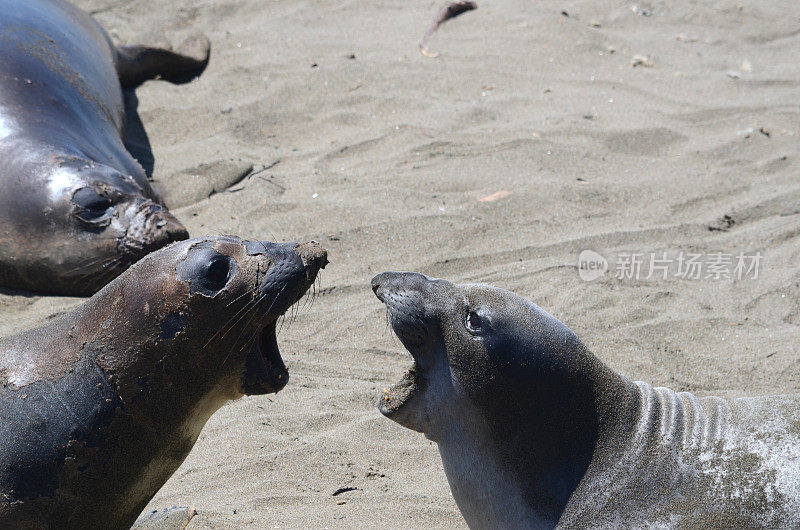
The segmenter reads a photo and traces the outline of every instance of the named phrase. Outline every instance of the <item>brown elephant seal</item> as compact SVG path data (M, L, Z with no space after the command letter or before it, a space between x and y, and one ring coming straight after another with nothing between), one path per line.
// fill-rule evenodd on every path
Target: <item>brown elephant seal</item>
M562 322L515 293L484 285L458 285L413 273L388 272L376 276L371 283L378 298L385 303L392 328L413 357L414 365L401 381L383 395L378 407L385 416L436 441L455 501L471 528L800 528L800 399L798 395L725 400L714 397L703 398L630 380L606 367Z
M73 295L90 295L142 256L171 242L188 238L187 231L166 209L159 195L152 188L144 171L123 145L125 110L121 85L128 86L156 76L177 80L204 67L208 58L208 41L202 36L187 43L183 54L144 46L114 47L105 32L88 14L62 0L0 0L0 225L0 285L43 292Z
M233 237L210 237L179 242L146 256L79 307L42 327L0 340L0 520L1 528L128 528L148 502L187 456L207 419L223 404L240 396L278 392L289 379L276 342L276 322L307 290L327 262L326 251L314 242L299 244L243 241Z

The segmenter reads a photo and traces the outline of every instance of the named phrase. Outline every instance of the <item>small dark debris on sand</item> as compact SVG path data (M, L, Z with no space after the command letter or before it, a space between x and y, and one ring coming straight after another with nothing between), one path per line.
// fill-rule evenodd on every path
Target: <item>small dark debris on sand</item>
M469 11L477 9L477 4L472 1L459 1L450 3L441 10L434 21L425 34L420 44L420 48L423 54L430 57L435 57L439 54L428 52L425 46L429 38L447 21Z
M730 215L725 214L722 218L715 221L715 222L708 226L708 230L714 232L714 231L727 232L734 226L736 222L734 218Z
M332 496L337 496L343 493L351 491L355 491L358 490L358 487L354 487L351 486L347 487L342 487L338 489L332 493Z

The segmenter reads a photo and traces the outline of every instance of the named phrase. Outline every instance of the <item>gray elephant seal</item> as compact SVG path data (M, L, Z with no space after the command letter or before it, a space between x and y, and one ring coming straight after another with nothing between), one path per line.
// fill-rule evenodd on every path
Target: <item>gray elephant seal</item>
M0 516L1 528L129 528L147 503L187 456L207 419L223 404L240 396L278 392L289 379L276 342L276 321L305 293L327 261L325 250L315 243L283 244L244 241L231 237L213 237L179 242L146 256L79 307L43 327L0 340Z
M187 43L182 53L141 46L115 48L104 31L88 14L61 0L0 0L0 225L0 285L59 294L90 295L148 252L189 236L186 230L166 209L159 195L152 188L144 171L124 147L122 135L125 113L121 86L129 86L155 76L177 80L204 67L208 58L208 41L201 37Z
M454 499L471 528L800 528L800 395L737 399L703 398L630 380L612 371L593 355L566 326L534 304L513 293L484 285L458 285L413 273L388 273L377 275L371 283L378 298L386 304L392 328L413 357L414 365L401 381L383 395L378 406L385 416L437 442Z

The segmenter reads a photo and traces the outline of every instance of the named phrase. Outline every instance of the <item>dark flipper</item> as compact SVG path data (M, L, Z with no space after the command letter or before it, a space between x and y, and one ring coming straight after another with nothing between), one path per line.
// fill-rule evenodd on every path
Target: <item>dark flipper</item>
M117 71L123 88L135 86L149 79L160 78L179 83L187 81L201 73L208 61L210 44L207 38L202 35L197 35L184 42L176 51L160 48L145 46L117 46Z

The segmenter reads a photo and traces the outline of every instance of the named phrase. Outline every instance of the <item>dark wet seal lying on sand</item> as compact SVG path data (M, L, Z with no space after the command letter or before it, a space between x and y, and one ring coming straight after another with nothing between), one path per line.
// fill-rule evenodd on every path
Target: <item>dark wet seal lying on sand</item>
M327 252L314 242L298 244L243 241L233 237L211 237L180 242L146 256L78 308L42 327L0 340L0 516L1 528L128 528L156 492L185 459L208 418L229 399L280 391L289 378L276 341L276 321L312 287L319 270L327 264Z
M561 322L531 302L511 292L485 285L458 285L413 273L382 273L372 280L373 291L386 306L391 326L413 358L413 368L379 400L379 408L385 416L436 441L456 503L471 528L798 528L800 519L800 395L732 399L706 398L632 381L608 368Z
M62 0L0 0L0 226L0 285L43 292L73 295L90 295L149 252L189 236L186 230L168 211L143 170L126 149L122 139L125 111L121 86L130 86L152 77L180 80L203 69L208 59L209 42L202 36L188 41L179 52L141 46L115 47L100 26L86 13Z

